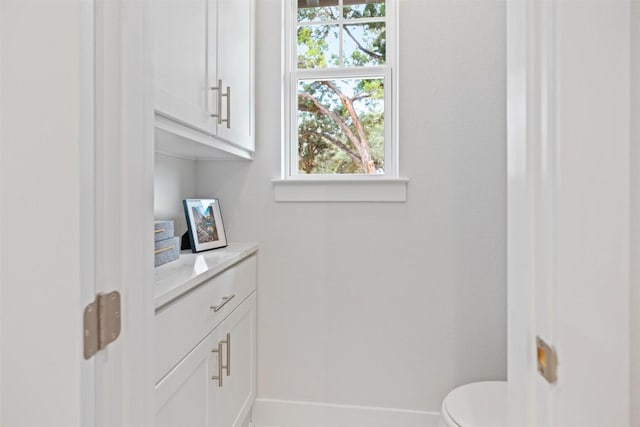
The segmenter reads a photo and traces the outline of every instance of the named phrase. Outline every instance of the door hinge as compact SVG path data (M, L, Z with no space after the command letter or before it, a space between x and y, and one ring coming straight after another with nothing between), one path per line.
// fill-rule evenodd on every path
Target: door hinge
M557 382L558 358L556 350L539 337L536 337L537 361L537 368L542 377L550 383L553 384Z
M120 295L116 290L107 294L98 294L95 301L85 306L84 315L83 331L84 339L84 358L88 359L111 343L117 339L121 331L121 299Z

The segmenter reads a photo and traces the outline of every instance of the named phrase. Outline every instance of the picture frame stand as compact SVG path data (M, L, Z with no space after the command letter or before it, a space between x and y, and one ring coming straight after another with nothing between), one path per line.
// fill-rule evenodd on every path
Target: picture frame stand
M186 231L181 237L181 245L180 249L183 250L192 250L191 242L190 240L189 231Z

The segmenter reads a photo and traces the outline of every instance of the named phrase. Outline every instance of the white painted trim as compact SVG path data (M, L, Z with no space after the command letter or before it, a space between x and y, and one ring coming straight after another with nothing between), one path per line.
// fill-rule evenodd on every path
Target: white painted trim
M122 333L116 341L93 357L96 368L96 426L120 425L125 426L154 425L154 417L152 364L149 359L153 352L154 311L153 306L153 235L150 231L153 226L153 120L150 17L151 0L130 1L118 0L105 2L95 2L96 42L95 85L96 111L95 126L96 152L95 230L96 250L96 290L100 292L119 291L122 296Z
M631 184L632 191L631 206L631 249L630 253L631 263L631 296L630 300L631 308L631 350L630 354L631 366L631 379L630 402L640 402L640 237L640 118L640 79L631 77L631 86ZM640 1L632 1L631 6L631 32L632 36L631 45L631 76L640 76ZM630 421L632 426L640 426L640 405L631 403Z
M0 172L0 228L2 227L3 221L2 215L3 211L4 197L1 196L5 193L5 188L6 184L3 183L3 174ZM3 342L5 342L3 334L3 319L0 315L0 367L4 366L3 356L4 352L3 347ZM4 420L4 404L5 400L4 395L4 387L0 387L0 420ZM3 37L0 37L0 72L1 74L3 71L3 45L7 41L3 42ZM3 307L3 299L4 283L3 275L0 273L0 307ZM3 134L3 103L0 101L0 139ZM0 243L0 272L3 271L3 245ZM3 80L0 74L0 100L2 97L3 92L2 85ZM2 23L4 10L0 3L0 23ZM0 143L0 160L3 155L3 151L2 143ZM81 381L85 381L83 377Z
M153 425L155 420L153 366L148 360L153 355L155 318L153 301L154 287L153 255L149 253L154 239L148 231L154 224L153 209L154 170L153 115L152 29L151 14L152 2L148 0L133 1L123 1L121 18L122 44L122 74L123 96L121 105L124 112L121 132L124 158L122 181L126 188L122 196L123 214L126 219L123 229L123 294L127 299L123 308L124 315L128 318L128 336L123 345L124 349L122 362L123 388L121 398L124 425Z
M79 77L79 142L78 152L80 216L79 226L80 240L80 306L77 313L82 313L85 306L95 300L96 290L96 214L96 175L95 104L95 4L95 0L82 0L80 4ZM96 425L96 375L95 358L81 361L81 426L92 427Z
M378 179L364 177L366 178L338 180L334 179L311 180L273 179L275 201L280 202L406 202L408 179Z
M3 211L4 197L1 196L5 193L5 188L6 184L3 183L3 174L0 172L0 227L2 227L3 221L2 215L4 210ZM0 367L5 366L3 359L4 350L2 345L5 341L3 333L3 319L0 315ZM5 400L4 393L4 387L0 387L0 420L4 420L4 404ZM0 307L3 307L3 300L4 282L3 275L0 273ZM0 73L2 73L3 67L3 43L3 37L0 37ZM0 101L0 136L3 135L3 105ZM0 272L3 271L3 245L0 243ZM0 4L0 23L3 22L3 8ZM2 84L3 80L0 75L0 100L2 97ZM3 155L3 150L1 142L0 145L0 159Z
M436 412L432 412L402 409L348 405L314 402L277 400L273 399L256 399L253 407L252 422L255 426L300 427L434 427L438 426L440 415Z
M369 66L365 67L347 67L343 68L339 67L329 68L307 69L301 69L296 71L296 76L297 80L321 80L328 79L365 78L387 77L390 70L389 66Z

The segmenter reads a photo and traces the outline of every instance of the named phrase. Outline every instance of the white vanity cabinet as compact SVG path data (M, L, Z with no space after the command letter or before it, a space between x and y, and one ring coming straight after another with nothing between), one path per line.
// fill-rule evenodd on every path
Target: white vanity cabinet
M208 425L212 427L240 427L244 425L255 399L256 333L256 298L254 292L248 299L229 315L217 329L217 341L223 352L223 364L220 372L215 365L212 377L222 374L222 382L215 380L209 384L209 389L216 389L209 394L210 415Z
M189 254L175 266L168 265L161 273L164 277L160 282L184 283L182 289L166 287L162 298L157 298L156 323L155 367L156 385L155 390L156 422L159 427L177 426L240 427L248 425L249 415L255 396L256 372L256 262L255 247L239 255L231 250L227 258L223 252L202 255ZM202 276L213 275L199 284Z
M255 0L152 0L154 83L156 122L156 149L165 153L194 158L222 158L232 156L251 158L254 150L254 56L255 20Z

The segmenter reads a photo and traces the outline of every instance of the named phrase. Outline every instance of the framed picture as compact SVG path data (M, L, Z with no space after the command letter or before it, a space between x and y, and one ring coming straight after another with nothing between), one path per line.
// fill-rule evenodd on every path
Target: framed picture
M218 199L184 199L183 203L191 246L193 253L224 247L228 246L224 229L220 207Z

